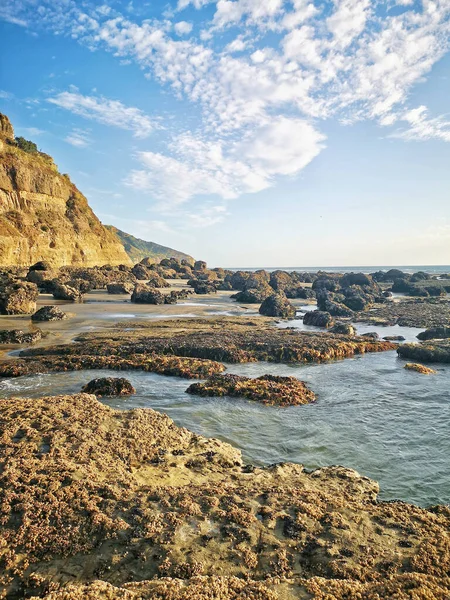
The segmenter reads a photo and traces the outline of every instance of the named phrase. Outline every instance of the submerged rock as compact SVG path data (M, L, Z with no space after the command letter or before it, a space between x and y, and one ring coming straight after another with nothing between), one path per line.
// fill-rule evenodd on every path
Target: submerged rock
M269 296L264 300L259 309L259 313L264 316L288 318L294 318L296 315L296 309L294 305L289 302L284 293L277 293Z
M330 313L318 310L306 312L303 318L303 323L306 325L319 327L324 328L328 328L333 327L334 321Z
M404 336L400 335L395 335L393 336L387 336L383 337L383 340L397 342L405 341L406 338Z
M404 367L404 369L409 370L415 371L422 374L435 374L438 372L434 370L423 365L416 363L407 363Z
M42 338L42 330L36 329L31 332L25 332L22 330L15 329L13 330L0 330L0 344L25 344L34 343L38 341Z
M286 377L266 375L253 379L237 375L226 374L212 376L205 382L192 384L186 391L190 394L202 396L221 396L244 397L268 405L289 406L307 404L315 401L315 394L309 389L305 383L294 377Z
M60 309L56 306L44 306L31 316L31 320L39 322L50 321L56 321L60 320L67 319L67 314Z
M380 338L379 334L376 332L366 332L368 333L361 334L361 337L370 339L374 341L378 341Z
M128 380L124 378L118 378L109 377L105 378L99 378L92 380L82 388L81 392L92 394L99 397L104 397L125 396L135 394L136 390Z
M400 345L397 350L398 355L402 358L406 359L410 359L421 362L427 362L450 363L450 339L438 340L413 344L414 343L408 343Z

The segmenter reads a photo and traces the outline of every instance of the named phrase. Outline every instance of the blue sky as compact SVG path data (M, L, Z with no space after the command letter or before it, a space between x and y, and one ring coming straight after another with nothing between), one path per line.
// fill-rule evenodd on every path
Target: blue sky
M284 266L408 264L450 264L450 0L379 0L174 0L170 2L96 2L4 0L0 9L0 111L10 116L16 131L53 156L62 172L68 172L102 220L137 236L183 250L216 266Z

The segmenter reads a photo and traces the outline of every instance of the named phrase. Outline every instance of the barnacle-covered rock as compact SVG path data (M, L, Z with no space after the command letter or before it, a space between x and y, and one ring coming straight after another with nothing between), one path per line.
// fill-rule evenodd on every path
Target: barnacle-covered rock
M136 393L136 390L128 380L124 378L118 378L109 377L105 378L97 378L84 385L81 391L84 393L93 394L98 397L128 396Z

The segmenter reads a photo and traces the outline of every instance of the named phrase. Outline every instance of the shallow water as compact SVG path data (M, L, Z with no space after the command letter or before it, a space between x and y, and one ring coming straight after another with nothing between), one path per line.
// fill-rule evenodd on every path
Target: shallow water
M255 363L228 366L231 372L255 377L267 373L296 376L308 382L319 398L314 405L284 408L265 407L247 400L227 398L200 398L184 393L190 381L139 372L88 371L34 376L0 381L0 397L8 397L14 395L32 397L76 392L91 379L101 376L126 376L137 389L136 395L126 399L104 400L108 405L119 408L149 407L169 414L177 424L201 434L220 438L242 449L245 459L255 464L267 464L283 461L299 462L310 468L340 463L380 482L382 499L398 498L426 506L450 501L450 365L439 366L437 375L425 376L402 369L404 364L393 351L318 365L281 365L270 363Z

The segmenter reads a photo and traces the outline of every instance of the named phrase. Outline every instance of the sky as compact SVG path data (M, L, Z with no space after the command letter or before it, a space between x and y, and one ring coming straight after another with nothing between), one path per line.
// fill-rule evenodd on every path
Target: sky
M77 2L70 0L3 0L0 7L0 110L11 118L16 134L35 141L79 187L102 222L113 225L136 236L184 251L215 266L242 267L450 264L450 0L204 0Z

